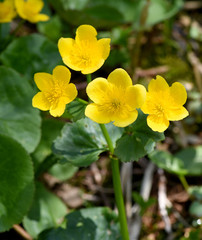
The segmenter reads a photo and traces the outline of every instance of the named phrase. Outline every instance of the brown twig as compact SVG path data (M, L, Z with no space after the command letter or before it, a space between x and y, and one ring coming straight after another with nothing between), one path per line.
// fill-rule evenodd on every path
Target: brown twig
M14 226L13 224L13 229L20 235L25 239L28 240L32 240L32 237L19 225L15 224Z

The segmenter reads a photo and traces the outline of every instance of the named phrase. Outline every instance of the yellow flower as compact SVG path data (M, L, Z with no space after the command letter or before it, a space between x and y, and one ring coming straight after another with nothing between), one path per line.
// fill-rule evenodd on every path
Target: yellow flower
M77 28L75 40L71 38L60 38L58 44L59 51L62 57L64 63L70 68L76 71L80 71L84 74L89 74L94 72L102 66L109 55L110 49L110 38L104 38L97 41L96 35L97 37L97 32L95 28L89 25L82 25Z
M186 103L187 95L186 90L182 84L177 82L170 87L169 86L163 77L157 75L156 80L153 78L149 84L145 102L141 109L145 114L150 114L147 118L147 123L150 128L154 131L162 132L166 130L169 125L169 121L175 121L180 120L188 116L188 111L182 106Z
M45 14L41 14L39 13L42 9L44 5L43 1L41 0L15 0L15 3L16 9L21 18L22 18L29 21L29 22L34 23L41 21L45 21L49 20L49 16Z
M108 77L108 79L102 78L97 78L88 84L86 91L88 96L94 103L89 104L86 108L85 115L95 122L100 123L108 123L112 121L114 125L120 127L124 127L134 122L138 115L136 108L141 107L145 100L146 95L146 91L144 87L140 84L132 85L132 81L126 71L122 69L115 69Z
M14 0L5 0L2 2L0 2L0 23L2 23L11 22L12 20L16 15L15 7L14 4Z
M41 91L42 92L39 92L33 97L32 102L33 107L39 108L40 110L45 111L50 110L50 114L55 117L59 117L60 116L64 113L66 105L75 99L77 95L77 91L76 86L72 83L69 84L71 74L70 72L66 67L58 65L60 66L55 67L52 75L47 73L37 73L34 75L34 79L37 86Z

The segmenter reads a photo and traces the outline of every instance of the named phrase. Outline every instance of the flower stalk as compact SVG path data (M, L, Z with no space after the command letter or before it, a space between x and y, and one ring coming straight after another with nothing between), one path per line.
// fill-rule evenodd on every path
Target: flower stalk
M107 142L109 149L110 153L110 157L112 170L113 186L114 186L115 198L118 210L119 220L121 229L121 233L123 240L129 240L129 236L127 222L125 209L122 192L120 175L119 166L119 160L115 157L113 156L114 150L113 144L110 137L108 132L104 124L99 124L103 134Z

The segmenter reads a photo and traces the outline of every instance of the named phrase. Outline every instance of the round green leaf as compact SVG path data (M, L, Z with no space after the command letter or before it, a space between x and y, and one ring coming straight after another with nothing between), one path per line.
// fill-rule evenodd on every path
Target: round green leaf
M0 232L3 232L11 228L13 224L17 224L21 222L24 216L28 211L32 201L34 191L33 174L33 168L31 160L29 156L23 147L18 143L14 140L9 137L0 134L0 197Z
M42 133L40 142L35 150L32 155L32 157L34 164L35 169L37 172L37 170L40 165L48 156L52 154L52 152L51 147L54 139L60 134L61 130L64 125L64 122L58 120L58 119L53 118L51 119L43 119L42 124Z
M197 146L199 147L190 147L178 152L174 155L171 155L170 153L162 151L156 151L152 152L149 156L152 161L159 167L164 169L169 172L182 175L201 175L202 173L202 146Z
M62 219L66 215L67 209L65 205L60 199L50 192L46 190L44 186L41 183L37 182L36 185L36 190L34 200L32 204L32 206L28 214L24 219L23 221L23 225L30 235L34 238L36 238L40 232L51 227L56 227L60 224Z
M67 223L65 228L50 229L44 232L39 236L38 240L68 240L72 239L78 240L76 239L89 240L121 240L121 239L117 216L108 208L87 208L89 209L84 209L77 211L71 213L66 216Z
M188 191L190 195L194 196L197 200L202 201L202 186L192 186L194 187L189 187Z
M49 169L49 173L58 179L62 181L64 181L69 179L78 171L78 167L75 166L69 163L66 163L62 164L58 163L54 165Z
M29 83L15 71L9 68L1 66L0 69L0 128L0 132L13 138L23 145L24 148L29 152L33 152L39 142L40 138L40 129L41 119L38 110L33 108L32 105L31 100L34 94L32 89Z
M62 62L58 50L57 45L52 42L45 37L39 34L34 34L27 36L18 38L11 42L10 44L0 56L1 61L7 66L11 67L28 78L29 79L33 79L33 75L37 72L47 72L51 73L54 67Z
M139 160L140 158L153 151L154 148L157 141L160 141L164 139L164 135L165 134L152 131L147 125L146 119L146 115L145 115L140 111L139 111L137 120L131 125L129 127L125 128L125 131L123 135L117 142L115 150L115 154L118 156L121 161L126 162L130 161Z
M54 153L61 155L65 157L66 161L76 166L87 166L93 162L98 160L99 154L107 150L107 144L105 139L98 124L94 122L87 118L85 118L73 123L67 123L62 130L62 136L57 138L54 142L53 149ZM109 133L112 139L114 146L116 141L120 137L122 133L122 129L116 127L111 123L106 125Z

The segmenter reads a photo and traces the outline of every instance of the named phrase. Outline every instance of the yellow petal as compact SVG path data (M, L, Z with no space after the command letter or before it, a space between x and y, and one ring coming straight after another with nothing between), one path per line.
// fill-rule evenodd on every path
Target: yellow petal
M97 32L95 28L90 25L82 25L78 27L76 31L76 39L75 37L76 41L88 40L93 41L95 41L96 40Z
M73 62L71 58L67 56L68 57L64 57L63 60L64 64L68 66L70 68L76 71L81 71L81 68Z
M67 84L69 83L71 77L71 73L67 67L60 65L56 66L53 70L53 81L56 83L62 88Z
M118 127L125 127L133 123L137 118L138 114L137 110L135 110L127 113L127 117L122 118L121 115L115 117L113 124Z
M132 85L132 81L130 77L127 72L123 69L119 68L120 69L115 69L114 71L109 74L111 75L109 75L107 80L111 83L117 86L118 87L123 88L127 88L127 87Z
M189 114L187 110L183 107L179 107L177 108L173 108L169 109L169 112L168 109L166 115L168 119L168 120L175 121L181 120L182 119L188 116Z
M13 18L17 15L15 10L14 1L15 0L5 0L4 2L0 2L0 23L2 23L11 22Z
M28 0L27 2L27 6L28 4L32 10L33 8L35 12L40 12L42 9L44 5L44 2L41 0Z
M108 89L109 89L108 82L105 78L96 78L96 79L89 83L86 89L87 94L88 96L93 102L102 104L106 97Z
M80 71L83 73L81 74L90 74L94 72L100 68L104 63L104 60L100 58L99 61L95 62L95 60L93 64L95 65L92 66L88 66L82 69L84 70Z
M76 87L73 83L68 84L64 89L64 93L65 101L66 104L69 103L75 99L78 93Z
M38 15L30 16L28 17L27 20L33 23L36 23L42 21L47 21L51 18L47 15L45 14L36 14Z
M154 131L163 132L167 129L169 125L169 121L162 115L161 116L157 115L149 115L147 118L147 123L150 128Z
M75 42L75 40L71 38L60 38L58 42L58 47L60 54L62 57L63 58L67 57L67 58L71 57L69 56L71 52L73 49Z
M155 110L156 108L156 103L155 99L153 99L151 95L148 93L146 93L146 99L144 103L141 107L141 111L142 109L143 113L148 114L153 114L157 111Z
M146 97L146 90L144 86L139 84L136 84L136 85L128 87L126 93L126 101L129 106L131 106L131 108L139 108L144 104Z
M156 76L156 80L154 79L151 80L148 86L148 91L151 92L156 92L157 95L159 93L157 92L163 91L161 92L165 92L169 90L169 86L164 78L158 75Z
M34 76L34 80L38 88L42 91L51 91L51 88L52 90L54 84L53 81L52 75L47 73L36 73Z
M111 120L109 114L105 113L107 112L101 111L100 112L99 106L93 103L88 105L87 106L85 110L85 115L92 120L98 123L103 124L109 123Z
M187 93L185 88L181 83L175 82L175 84L174 82L170 88L170 94L173 99L173 100L176 104L183 105L184 105L187 99Z
M26 4L24 0L15 0L15 4L16 8L17 11L21 18L22 16L23 20L26 16L25 11L24 13L24 8L25 4Z
M103 59L105 60L109 56L110 50L110 43L111 39L107 38L103 38L103 39L98 40L98 45L101 50Z
M50 107L50 114L55 117L59 117L64 113L66 106L66 105L63 100L58 101L57 103Z
M50 109L50 104L48 100L46 99L45 95L41 92L38 93L33 97L32 102L32 106L41 110L45 111Z

